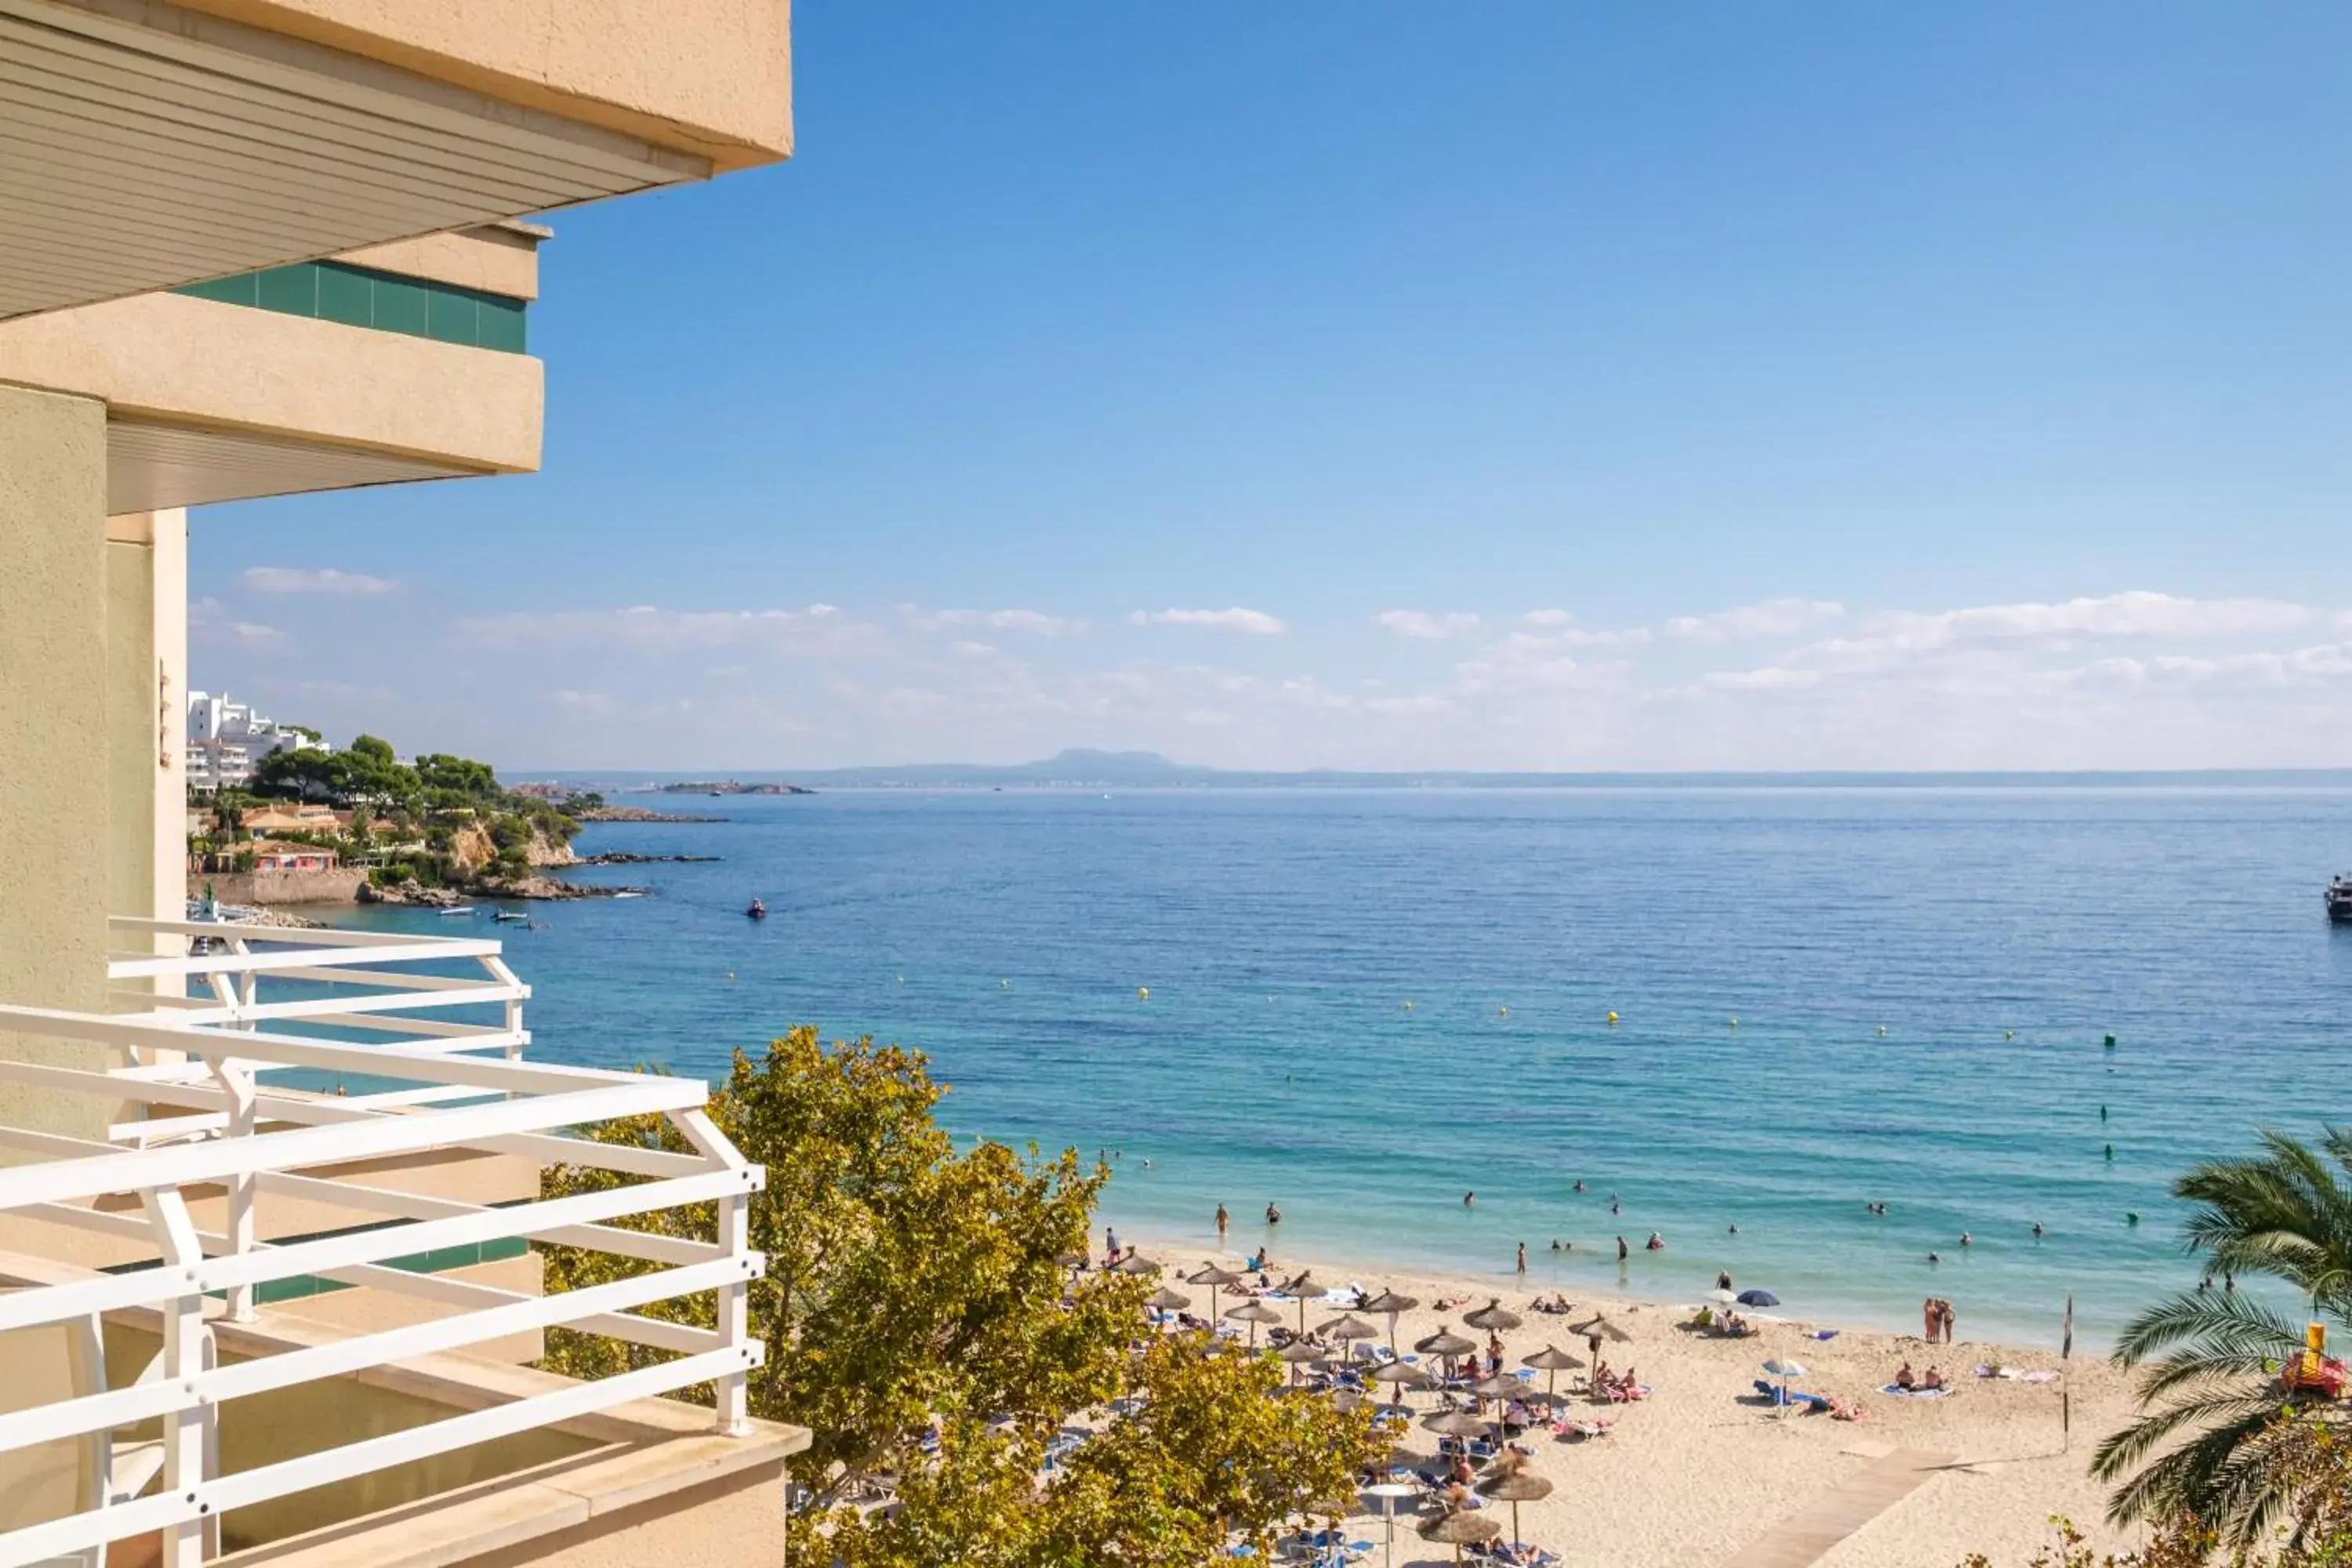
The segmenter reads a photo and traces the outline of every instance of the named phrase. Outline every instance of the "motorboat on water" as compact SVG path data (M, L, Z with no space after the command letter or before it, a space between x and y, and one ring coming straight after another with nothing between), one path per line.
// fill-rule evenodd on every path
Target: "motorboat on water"
M2331 881L2325 893L2326 909L2330 921L2336 923L2352 923L2352 874L2338 874Z
M499 923L510 923L528 924L531 918L528 911L501 910L494 912L494 920Z
M440 908L436 911L441 918L449 918L472 916L478 912L474 906L457 905Z
M746 916L753 921L763 920L767 915L767 909L762 900L755 897L745 910Z

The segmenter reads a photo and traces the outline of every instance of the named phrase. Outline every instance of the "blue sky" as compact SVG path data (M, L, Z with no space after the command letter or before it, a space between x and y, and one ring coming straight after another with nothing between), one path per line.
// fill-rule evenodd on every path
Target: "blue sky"
M894 5L803 0L795 16L798 156L784 167L556 216L530 334L550 372L543 474L213 509L195 518L194 679L330 731L485 754L505 767L775 768L929 759L1017 760L1070 745L1149 746L1186 760L1256 766L1726 767L2352 764L2352 558L2342 526L2352 489L2352 103L2341 90L2352 13L2342 6L1850 5Z

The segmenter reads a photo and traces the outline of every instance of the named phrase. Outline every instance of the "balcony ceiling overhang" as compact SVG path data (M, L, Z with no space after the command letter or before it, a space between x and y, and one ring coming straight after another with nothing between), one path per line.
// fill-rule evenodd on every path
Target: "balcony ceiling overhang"
M107 426L108 510L110 515L424 479L480 476L485 470L352 447L287 438L258 432L121 418L110 417Z
M0 319L131 295L709 175L707 161L331 49L149 0L0 0Z

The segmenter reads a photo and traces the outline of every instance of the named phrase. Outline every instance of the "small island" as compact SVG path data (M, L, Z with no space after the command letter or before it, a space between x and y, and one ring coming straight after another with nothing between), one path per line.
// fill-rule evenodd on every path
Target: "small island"
M816 793L806 787L787 783L747 783L728 781L687 781L668 783L654 786L655 793L669 795L698 795L712 796L742 795L805 795Z

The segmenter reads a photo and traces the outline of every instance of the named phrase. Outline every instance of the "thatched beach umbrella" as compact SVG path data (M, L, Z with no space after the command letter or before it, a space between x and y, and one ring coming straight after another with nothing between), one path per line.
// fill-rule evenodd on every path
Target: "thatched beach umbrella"
M1192 1303L1191 1298L1166 1287L1163 1287L1146 1299L1146 1305L1155 1310L1174 1311L1188 1308Z
M1515 1542L1521 1538L1517 1508L1522 1501L1536 1501L1550 1495L1554 1489L1552 1481L1523 1469L1515 1468L1479 1483L1477 1489L1489 1499L1509 1502L1512 1510L1512 1538Z
M1571 1354L1548 1343L1543 1350L1520 1358L1522 1365L1547 1372L1547 1394L1555 1392L1557 1371L1576 1369L1586 1364Z
M1500 1307L1499 1298L1491 1299L1487 1306L1466 1314L1464 1321L1470 1326L1492 1332L1507 1331L1520 1327L1524 1321L1519 1316Z
M1432 1380L1415 1365L1403 1362L1392 1362L1377 1367L1369 1374L1374 1383L1391 1384L1395 1390L1394 1400L1403 1406L1407 1391L1413 1388L1424 1388L1431 1385Z
M1228 1321L1244 1321L1249 1324L1249 1347L1255 1349L1257 1342L1258 1325L1263 1324L1277 1324L1282 1321L1281 1315L1273 1309L1257 1300L1249 1300L1222 1314Z
M1450 1359L1475 1352L1477 1347L1474 1342L1452 1332L1442 1323L1438 1331L1416 1342L1414 1348L1418 1352Z
M1092 1260L1086 1252L1063 1252L1056 1257L1057 1267L1070 1270L1075 1274L1087 1268Z
M1160 1273L1160 1265L1135 1254L1130 1255L1111 1267L1118 1273L1136 1276L1155 1275Z
M1472 1512L1450 1512L1423 1522L1416 1531L1425 1541L1454 1546L1456 1563L1463 1561L1461 1548L1464 1544L1494 1539L1501 1533L1499 1525L1490 1519Z
M1317 1335L1340 1342L1343 1360L1350 1354L1349 1342L1377 1338L1380 1332L1377 1328L1349 1314L1318 1325Z
M1279 1293L1293 1298L1297 1303L1298 1331L1303 1337L1306 1331L1304 1319L1306 1300L1308 1292L1318 1289L1309 1271L1302 1270L1297 1276L1277 1287Z
M1303 1341L1297 1341L1276 1352L1278 1359L1291 1366L1291 1381L1294 1384L1300 1381L1300 1368L1307 1364L1326 1359L1327 1352L1319 1347L1309 1344Z
M1602 1341L1622 1343L1631 1342L1632 1335L1603 1315L1597 1314L1583 1324L1571 1325L1570 1331L1586 1338L1589 1350L1597 1363Z
M1517 1377L1498 1373L1472 1384L1470 1392L1482 1398L1507 1399L1523 1395L1527 1391L1525 1384Z
M1341 1388L1333 1391L1331 1402L1335 1409L1342 1413L1351 1412L1359 1408L1365 1403L1368 1396L1359 1390Z
M1198 1285L1207 1285L1212 1290L1212 1318L1217 1317L1218 1299L1217 1293L1222 1289L1240 1283L1244 1277L1211 1263L1191 1277L1190 1282Z
M1465 1437L1486 1436L1489 1423L1465 1411L1448 1411L1441 1412L1425 1418L1423 1423L1424 1429L1444 1435Z
M1397 1320L1401 1314L1420 1305L1419 1299L1385 1289L1366 1302L1360 1310L1366 1312L1387 1317L1389 1321L1389 1342L1392 1348L1397 1344Z

